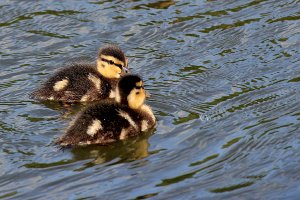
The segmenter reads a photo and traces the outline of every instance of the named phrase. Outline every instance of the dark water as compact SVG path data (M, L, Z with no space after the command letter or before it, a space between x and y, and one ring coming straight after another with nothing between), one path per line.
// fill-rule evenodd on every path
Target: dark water
M0 199L176 199L299 199L300 193L300 40L300 0L262 0L216 1L212 0L186 1L83 1L57 1L1 0L0 5L0 68ZM106 147L96 146L60 151L51 143L61 134L80 106L76 106L67 115L61 106L56 104L42 104L29 99L28 94L38 86L65 61L74 57L86 56L95 57L98 47L109 42L117 43L126 51L132 71L142 75L152 96L148 103L152 106L159 123L154 132Z

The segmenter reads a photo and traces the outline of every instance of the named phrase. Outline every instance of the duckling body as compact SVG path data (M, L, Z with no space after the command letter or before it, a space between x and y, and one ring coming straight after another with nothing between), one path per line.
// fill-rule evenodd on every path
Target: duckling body
M134 75L123 77L118 85L117 92L118 97L116 102L100 102L89 107L88 107L80 113L77 116L71 123L65 134L57 140L57 144L64 146L84 145L91 144L106 144L137 135L154 127L156 120L150 107L144 103L145 97L145 92L141 86L140 81L134 83L140 85L138 89L134 88L127 82L122 80L134 77ZM130 87L127 91L123 87ZM121 83L123 86L119 87Z
M75 119L72 124L67 131L66 134L59 139L58 143L63 146L75 145L98 144L106 144L138 135L140 133L148 130L154 126L155 120L147 111L130 109L128 106L120 105L116 103L100 103L87 108L84 112L81 113L79 117Z
M53 100L72 103L75 102L80 102L100 100L108 98L114 98L114 91L119 78L123 76L122 69L126 64L126 60L125 56L119 47L115 46L109 46L100 50L97 61L97 64L86 63L80 62L76 63L74 62L59 71L52 76L37 90L31 94L32 98L43 101L48 100Z
M93 101L108 98L111 92L115 90L117 79L112 79L106 78L99 73L94 65L90 64L74 64L59 71L47 80L40 89L36 91L32 94L35 99L44 100L55 100L65 102L76 102Z

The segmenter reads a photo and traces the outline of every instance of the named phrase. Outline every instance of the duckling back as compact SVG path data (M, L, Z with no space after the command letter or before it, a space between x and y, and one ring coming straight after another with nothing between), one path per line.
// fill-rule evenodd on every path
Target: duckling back
M35 99L44 101L47 100L54 100L66 102L71 102L90 101L108 98L111 91L116 85L116 80L112 79L108 79L99 74L94 64L83 64L85 63L74 64L74 63L70 65L57 72L44 83L41 88L40 88L31 94L31 97Z

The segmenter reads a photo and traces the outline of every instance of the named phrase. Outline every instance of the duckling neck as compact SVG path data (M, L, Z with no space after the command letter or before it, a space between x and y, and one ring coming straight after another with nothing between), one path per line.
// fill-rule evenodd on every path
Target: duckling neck
M132 109L136 110L140 110L142 107L142 105L130 104L128 101L128 106Z
M149 108L151 107L145 104L144 104L140 107L140 111L141 110L149 115L153 121L154 123L156 120L151 108Z

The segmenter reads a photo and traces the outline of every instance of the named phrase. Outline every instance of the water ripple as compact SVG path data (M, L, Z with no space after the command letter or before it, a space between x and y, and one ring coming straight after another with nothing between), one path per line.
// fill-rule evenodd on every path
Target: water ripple
M247 199L297 199L299 195L298 189L299 171L299 125L300 121L299 94L299 48L299 0L278 1L264 0L228 1L174 1L170 0L144 1L77 1L73 3L66 1L58 3L52 0L44 2L19 0L19 1L4 0L0 6L2 17L0 21L1 30L0 115L0 198L7 199L99 199L205 199L234 199L238 196ZM63 132L74 115L86 105L74 105L67 109L61 105L54 102L39 103L30 100L27 95L71 58L89 57L88 62L94 62L99 47L106 43L118 43L127 54L132 72L140 74L144 78L146 87L152 95L147 102L152 107L158 122L154 130L138 137L107 146L93 146L71 149L59 150L53 143Z

